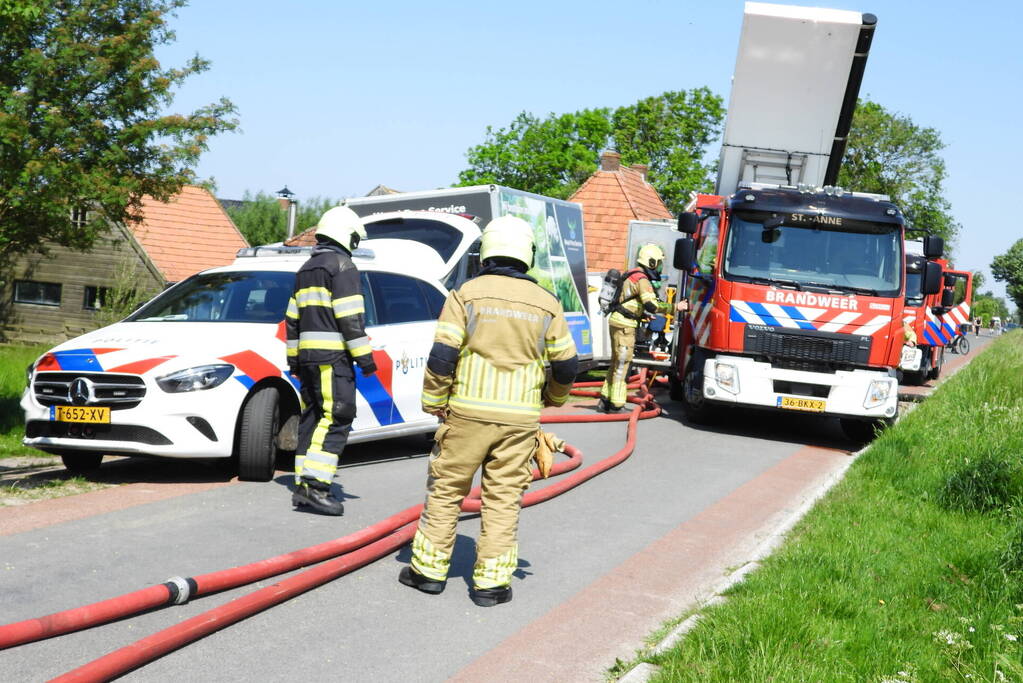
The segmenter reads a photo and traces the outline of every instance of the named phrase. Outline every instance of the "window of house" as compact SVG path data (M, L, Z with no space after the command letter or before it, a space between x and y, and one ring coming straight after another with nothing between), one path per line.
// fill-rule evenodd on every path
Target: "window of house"
M83 228L87 226L89 220L87 207L81 206L71 209L71 221L74 226L78 228Z
M83 308L86 310L99 310L109 303L110 290L106 287L90 286L84 287L84 295Z
M40 305L61 306L62 285L58 283L51 283L23 280L17 280L14 284L14 303L36 304Z

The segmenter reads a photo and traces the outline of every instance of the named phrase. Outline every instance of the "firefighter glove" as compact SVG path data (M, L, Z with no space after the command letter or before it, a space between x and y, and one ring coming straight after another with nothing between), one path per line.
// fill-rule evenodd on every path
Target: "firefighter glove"
M542 477L547 478L550 474L551 469L553 465L553 456L554 452L563 452L566 442L552 434L539 429L537 433L537 446L533 458Z

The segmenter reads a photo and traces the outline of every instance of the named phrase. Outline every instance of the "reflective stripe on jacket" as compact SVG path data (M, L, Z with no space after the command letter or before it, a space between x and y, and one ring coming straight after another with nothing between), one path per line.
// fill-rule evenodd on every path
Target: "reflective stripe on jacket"
M311 256L296 274L295 291L289 303L286 315L287 352L289 364L331 365L355 360L366 374L376 370L369 341L364 328L364 306L359 273L347 252L338 247L320 244L314 249Z
M576 372L577 354L560 302L551 294L530 279L496 274L485 274L467 282L458 290L450 293L439 318L434 341L424 378L422 401L425 410L447 409L462 417L505 424L535 424L543 404L560 405L565 402ZM551 377L547 380L546 361L551 365Z
M660 307L656 294L649 279L643 272L635 272L623 282L620 305L631 314L637 317L641 317L646 313L653 313ZM637 328L639 320L628 317L618 311L614 311L609 318L609 324L620 328Z

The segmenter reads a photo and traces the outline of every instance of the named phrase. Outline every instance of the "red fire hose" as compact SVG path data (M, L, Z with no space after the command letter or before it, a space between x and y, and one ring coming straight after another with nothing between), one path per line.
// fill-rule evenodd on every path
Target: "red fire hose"
M158 607L183 603L190 598L241 586L312 564L323 563L268 587L253 592L122 648L70 672L54 680L108 680L242 619L352 571L392 552L411 540L423 505L416 505L361 530L341 538L250 564L186 579L176 578L165 583L92 604L0 627L0 650L21 644L86 628ZM637 420L656 416L661 411L645 388L646 370L630 379L629 389L639 389L639 393L628 400L636 406L629 413L601 415L555 415L542 417L544 423L629 421L626 445L616 453L562 480L523 496L523 507L549 500L624 461L634 451ZM562 474L580 466L583 454L568 444L564 451L570 458L553 466L551 475ZM462 511L476 512L480 511L479 488L474 488L463 502ZM575 389L573 395L595 396L596 392ZM575 384L579 388L601 385L597 382ZM533 480L540 476L534 469Z

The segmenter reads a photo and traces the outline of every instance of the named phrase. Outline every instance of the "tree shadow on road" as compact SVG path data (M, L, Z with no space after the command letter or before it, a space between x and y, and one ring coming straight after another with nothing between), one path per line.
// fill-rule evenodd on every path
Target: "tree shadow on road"
M699 425L686 420L680 403L671 401L666 391L655 390L655 399L669 414L657 419L669 419L697 431L739 436L852 452L859 450L864 444L845 435L837 418L833 417L803 413L786 413L780 411L722 407L711 424Z

